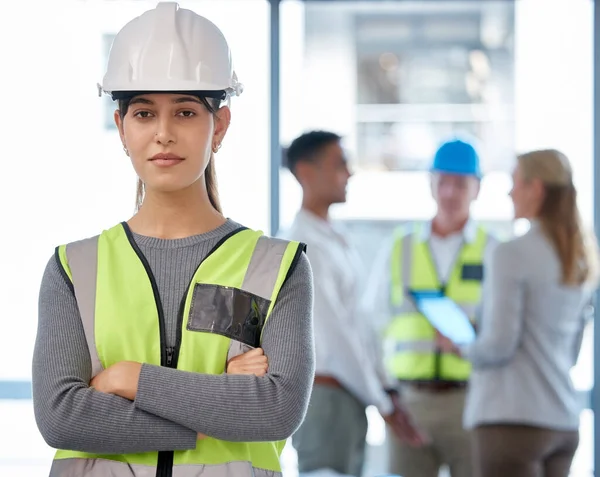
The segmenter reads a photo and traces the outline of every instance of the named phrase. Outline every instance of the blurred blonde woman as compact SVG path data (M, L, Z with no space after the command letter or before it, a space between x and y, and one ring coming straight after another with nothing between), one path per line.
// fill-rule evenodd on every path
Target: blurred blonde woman
M473 431L474 476L479 477L566 477L578 444L580 403L569 374L578 357L592 295L597 283L597 255L595 238L587 239L580 220L571 168L566 156L557 150L539 150L520 155L513 176L514 184L511 194L516 218L529 219L531 226L528 233L498 246L493 255L484 289L484 305L480 333L474 344L458 347L444 337L439 338L440 346L471 360L473 370L464 418L465 427Z

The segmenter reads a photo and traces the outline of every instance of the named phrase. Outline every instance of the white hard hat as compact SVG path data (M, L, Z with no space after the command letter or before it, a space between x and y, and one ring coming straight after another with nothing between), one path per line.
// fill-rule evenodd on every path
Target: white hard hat
M236 76L229 47L223 33L212 22L190 10L180 8L176 2L159 2L155 9L146 12L126 24L115 37L110 51L107 69L102 85L98 85L99 95L104 91L116 99L143 92L192 92L223 99L242 94L243 88Z

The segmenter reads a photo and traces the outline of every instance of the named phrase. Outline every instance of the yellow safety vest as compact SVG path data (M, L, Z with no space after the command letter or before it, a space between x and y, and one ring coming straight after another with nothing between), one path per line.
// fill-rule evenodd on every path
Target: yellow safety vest
M128 227L122 223L96 237L56 248L64 272L72 283L83 323L92 361L93 376L119 361L131 361L171 367L184 371L208 374L223 374L233 350L241 350L241 344L253 347L260 346L263 328L270 315L284 281L305 248L303 244L263 236L261 232L240 228L221 241L198 266L181 304L177 343L174 349L165 348L164 323L156 284L146 261L133 239ZM50 475L54 477L128 477L153 476L196 477L247 476L268 477L280 475L280 455L285 442L230 442L208 437L199 441L195 450L168 452L151 452L127 455L100 455L64 450L57 451Z
M386 364L390 373L399 380L408 381L467 381L471 371L470 363L451 354L440 353L435 344L435 330L426 318L417 311L407 291L441 290L464 310L474 323L476 310L481 300L484 251L488 240L488 235L482 228L478 228L475 240L470 243L464 243L446 285L441 283L427 241L421 240L416 233L398 236L394 243L391 261L391 284L390 303L394 316L385 333Z

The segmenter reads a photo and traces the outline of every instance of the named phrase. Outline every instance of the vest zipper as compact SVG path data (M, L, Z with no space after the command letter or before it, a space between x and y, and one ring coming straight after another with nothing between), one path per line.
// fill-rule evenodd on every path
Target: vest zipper
M127 223L123 222L122 224L127 237L132 247L142 264L150 281L157 310L159 325L160 344L161 356L161 366L170 367L175 367L173 363L174 349L166 346L166 338L164 312L158 289L158 285L147 260L137 245L134 239L131 231ZM162 451L158 453L156 477L172 477L174 452L172 451Z
M175 349L174 347L168 347L166 350L166 365L167 367L171 367L173 360Z
M159 321L160 342L161 354L161 366L175 369L177 368L182 337L182 328L186 299L193 282L194 277L202 263L227 240L232 236L248 228L241 227L224 236L211 250L197 267L181 300L178 312L176 334L176 342L174 347L167 347L165 327L164 312L156 281L149 264L146 258L141 251L133 238L132 232L126 222L121 222L130 243L144 267L150 281L157 309ZM156 477L173 477L174 451L162 451L158 453Z
M172 477L173 475L174 451L162 451L158 453L156 477ZM160 365L170 368L176 368L177 364L174 358L175 356L176 348L172 347L165 347L164 349L165 361ZM153 276L149 274L151 281L155 280ZM166 342L161 339L161 343L165 343Z

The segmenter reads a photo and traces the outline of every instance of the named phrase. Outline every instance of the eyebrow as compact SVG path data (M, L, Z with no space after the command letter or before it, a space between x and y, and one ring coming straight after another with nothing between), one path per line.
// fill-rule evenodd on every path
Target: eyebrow
M184 97L178 97L171 102L174 104L179 104L183 103L192 102L200 104L203 104L198 97L190 96L186 96ZM139 104L153 105L154 102L146 98L141 97L137 97L130 100L130 105Z

